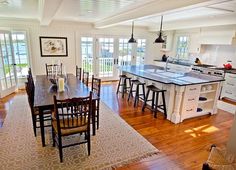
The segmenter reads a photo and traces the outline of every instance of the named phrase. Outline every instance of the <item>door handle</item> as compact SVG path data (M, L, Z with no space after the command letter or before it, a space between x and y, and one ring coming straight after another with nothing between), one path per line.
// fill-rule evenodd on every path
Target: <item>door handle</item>
M117 66L119 61L118 58L117 60L116 58L117 62Z
M113 62L115 66L116 63L116 59L115 58Z
M15 64L11 64L14 66L18 65L14 63Z

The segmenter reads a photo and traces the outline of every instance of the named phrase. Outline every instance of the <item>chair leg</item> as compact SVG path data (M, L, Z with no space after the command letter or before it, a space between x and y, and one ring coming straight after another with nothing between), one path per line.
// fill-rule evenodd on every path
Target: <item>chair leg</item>
M37 136L36 133L36 115L32 115L32 117L33 129L35 137Z
M202 170L211 170L211 169L208 163L204 163L202 167Z
M152 97L152 104L151 107L153 111L154 108L154 104L155 96L155 92L153 90Z
M147 91L145 99L142 107L142 111L144 111L146 106L149 94L150 90L148 88L148 91Z
M120 86L121 81L121 77L119 80L119 81L116 94L118 94Z
M126 79L124 79L122 93L122 98L124 98L124 96L126 89Z
M133 88L133 84L132 82L130 89L128 97L128 102L129 100L131 95L132 95Z
M162 95L163 105L164 115L166 119L167 117L166 105L164 92L162 92Z
M145 90L144 85L142 85L143 93L143 98L145 101Z
M159 93L157 91L156 96L156 98L154 112L154 117L157 118L158 104ZM154 100L154 99L153 98L153 100Z
M55 147L55 132L53 126L52 127L52 137L53 143L53 147Z
M90 133L88 130L87 134L88 146L88 155L90 155L91 147Z
M59 150L60 162L63 162L63 158L62 145L62 139L60 135L58 133L58 146Z
M97 129L99 129L99 100L97 103Z

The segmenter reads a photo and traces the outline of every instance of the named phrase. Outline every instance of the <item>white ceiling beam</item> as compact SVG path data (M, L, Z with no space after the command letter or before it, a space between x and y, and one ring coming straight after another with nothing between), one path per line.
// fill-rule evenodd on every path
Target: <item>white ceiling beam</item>
M236 25L236 19L235 21L236 15L236 14L232 14L234 15L228 15L212 17L203 17L194 19L180 20L176 21L164 22L164 27L163 31L176 30L180 29L184 29L197 28L214 26L227 25ZM154 25L155 26L150 26L148 29L149 32L156 32L158 31L156 26Z
M53 18L61 4L63 0L39 0L39 12L40 18L39 16L40 24L41 25L46 26L50 24Z
M143 6L135 7L137 8L127 10L110 17L104 19L99 21L94 24L95 28L104 28L116 25L126 21L132 20L136 19L150 16L160 14L165 14L171 12L179 11L181 10L194 8L212 5L212 4L216 4L222 2L231 1L229 0L167 0L155 0L142 5Z

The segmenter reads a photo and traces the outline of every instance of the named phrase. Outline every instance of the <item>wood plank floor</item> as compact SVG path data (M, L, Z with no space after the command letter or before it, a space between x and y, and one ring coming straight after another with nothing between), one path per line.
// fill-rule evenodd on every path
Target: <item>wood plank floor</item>
M101 98L115 113L119 115L139 133L157 148L162 151L163 155L161 158L152 157L120 168L121 170L136 169L141 170L178 169L201 169L202 163L207 159L209 152L209 148L211 144L215 144L220 147L224 147L227 141L230 127L231 127L233 119L233 115L229 113L219 110L217 115L211 116L207 116L186 120L182 123L176 125L164 119L163 115L159 113L157 119L153 118L152 114L149 110L141 111L141 102L137 108L133 108L133 101L127 102L127 95L123 100L121 95L117 95L115 94L117 83L104 83L102 86ZM9 104L15 95L25 95L25 91L21 91L17 93L10 95L5 98L0 100L0 119L4 120L7 115Z

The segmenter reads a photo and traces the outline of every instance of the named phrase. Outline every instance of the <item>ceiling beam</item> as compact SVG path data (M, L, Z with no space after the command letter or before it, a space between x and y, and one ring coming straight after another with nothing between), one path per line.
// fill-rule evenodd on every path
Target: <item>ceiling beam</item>
M40 18L39 16L40 24L40 25L45 26L49 25L51 22L53 18L61 4L63 0L39 0L39 12Z
M231 1L229 0L180 0L167 0L169 1L163 0L155 0L142 5L143 6L135 7L137 8L127 10L112 16L99 21L94 24L95 28L104 28L116 25L126 21L133 20L159 14L166 14L170 12L174 12L183 10L187 9L191 9L199 7L207 6L215 4L222 2Z

